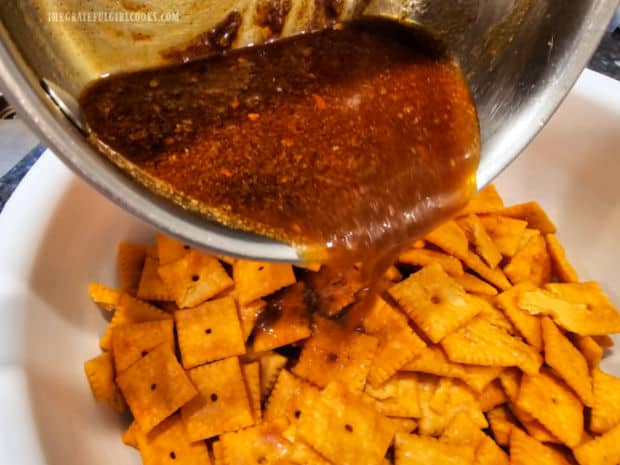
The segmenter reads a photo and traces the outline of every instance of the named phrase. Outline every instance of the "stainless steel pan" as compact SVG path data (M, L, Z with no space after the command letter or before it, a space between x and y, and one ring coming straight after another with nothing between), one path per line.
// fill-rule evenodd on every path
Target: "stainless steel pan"
M336 19L344 20L363 15L383 15L413 21L433 31L447 42L464 69L476 100L482 129L483 149L478 175L479 186L484 186L514 159L543 126L572 86L590 57L617 5L617 0L256 0L169 1L156 0L4 0L0 5L0 88L30 125L64 162L110 199L159 228L188 242L224 254L259 259L298 261L297 254L292 247L254 235L229 229L184 211L138 185L85 142L83 134L65 115L84 86L105 73L156 66L165 63L161 51L195 42L233 10L240 12L243 20L233 46L238 47L323 26ZM280 32L256 24L257 10L273 5L290 7ZM64 113L49 97L50 86L66 105Z

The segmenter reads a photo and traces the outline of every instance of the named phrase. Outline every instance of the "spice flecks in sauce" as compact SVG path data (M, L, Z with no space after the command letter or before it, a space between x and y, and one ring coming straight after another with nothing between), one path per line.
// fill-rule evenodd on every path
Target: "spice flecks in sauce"
M262 46L243 49L178 66L110 77L94 84L80 98L95 143L111 154L121 154L150 177L164 183L163 195L182 197L184 206L216 217L221 222L294 243L313 261L368 261L380 268L379 261L458 210L475 190L474 174L479 156L479 129L474 105L459 67L426 36L392 21L375 20L303 35Z

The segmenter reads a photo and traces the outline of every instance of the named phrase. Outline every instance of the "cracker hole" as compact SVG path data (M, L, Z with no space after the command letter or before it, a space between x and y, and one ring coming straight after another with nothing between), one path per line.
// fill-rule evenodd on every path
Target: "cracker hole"
M176 453L173 451L172 450L169 454L170 458L174 460L175 458L176 460Z
M258 267L258 271L262 271L264 270L264 266L262 265Z
M330 352L331 353L328 353L326 357L328 361L332 362L336 362L338 359L338 355Z
M263 464L266 463L266 458L264 457L260 457L257 459L257 463L259 464Z
M157 386L154 382L153 384L151 384L150 388L152 391L156 390Z
M216 393L212 393L210 396L211 401L216 402L218 399L218 397Z
M189 245L185 245L182 247L186 250L189 250L190 248L190 246Z
M148 353L148 351L144 350L141 352L141 356L143 357L147 355Z
M295 418L298 418L296 419L300 418L301 412L300 410L296 410L294 413Z
M193 279L191 280L195 282L199 280L199 276L198 275L194 275L190 278Z
M205 334L210 334L212 333L212 329L211 328L207 328L206 330L205 328Z
M440 303L441 301L440 297L435 295L431 297L431 303L436 305Z
M349 424L345 424L344 427L346 431L352 433L353 431L353 427Z

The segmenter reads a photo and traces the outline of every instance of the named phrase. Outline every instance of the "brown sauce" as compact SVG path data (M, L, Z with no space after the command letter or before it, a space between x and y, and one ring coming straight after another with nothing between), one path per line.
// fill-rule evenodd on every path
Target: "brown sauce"
M336 27L171 67L113 76L96 82L81 95L81 102L95 145L148 186L188 208L208 215L230 226L256 232L294 244L309 261L340 263L365 262L371 270L383 269L399 249L460 209L474 191L479 152L479 129L475 108L466 83L456 63L430 38L411 28L387 20L375 20Z

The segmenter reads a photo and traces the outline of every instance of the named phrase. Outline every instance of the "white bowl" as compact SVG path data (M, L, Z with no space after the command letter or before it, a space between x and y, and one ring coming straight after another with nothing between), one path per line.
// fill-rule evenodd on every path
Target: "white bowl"
M98 340L107 325L101 313L87 298L87 284L94 280L114 284L116 246L121 239L152 241L154 230L120 209L80 181L49 152L41 158L22 183L0 216L0 463L10 465L79 465L140 464L138 452L120 443L120 436L128 421L94 402L83 372L83 361L99 353ZM620 304L620 284L617 278L620 267L620 83L587 71L554 118L529 148L496 182L507 202L514 203L534 199L539 201L559 226L559 235L582 278L599 280L616 304ZM608 370L620 375L620 353L616 350L608 354L605 365Z

